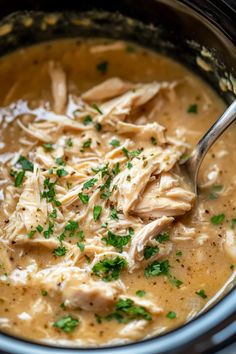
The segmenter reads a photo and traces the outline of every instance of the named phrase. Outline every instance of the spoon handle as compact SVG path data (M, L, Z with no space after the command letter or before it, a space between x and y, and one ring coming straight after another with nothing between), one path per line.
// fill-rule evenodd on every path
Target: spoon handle
M234 100L232 104L228 107L222 115L213 125L200 140L192 152L190 157L187 162L187 167L189 175L194 183L196 190L197 188L197 180L199 168L201 164L203 159L210 148L221 135L232 123L236 118L236 100Z

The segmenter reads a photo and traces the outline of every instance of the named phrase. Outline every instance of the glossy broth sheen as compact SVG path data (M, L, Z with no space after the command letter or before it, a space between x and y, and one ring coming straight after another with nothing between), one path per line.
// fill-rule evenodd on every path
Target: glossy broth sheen
M181 325L196 315L223 286L233 273L235 261L235 238L229 245L225 242L227 229L232 231L232 219L236 218L235 174L236 156L235 127L231 127L215 145L208 154L201 169L200 178L203 187L200 191L200 196L193 211L177 218L188 230L193 229L191 236L183 239L190 232L180 227L171 252L167 257L174 277L183 283L178 286L170 282L167 276L144 277L144 266L132 272L123 272L120 277L126 286L125 297L135 296L137 290L140 299L148 299L163 310L151 320L138 325L132 321L127 324L105 319L108 312L101 309L97 317L93 311L85 311L78 308L68 310L62 303L61 295L56 293L50 296L50 291L27 285L15 286L5 279L9 276L8 268L22 270L35 259L40 270L53 263L51 252L39 245L37 247L27 244L16 246L13 241L7 250L9 264L4 264L5 257L1 263L0 304L0 328L8 333L34 340L67 344L89 346L97 346L138 340L170 330ZM188 153L207 129L224 110L224 104L214 91L192 73L175 61L152 52L129 44L119 43L112 48L109 41L107 49L95 51L90 49L105 43L92 40L64 40L39 45L21 50L0 59L0 106L5 107L20 99L28 101L34 108L46 101L52 102L51 82L48 72L48 62L52 60L60 63L67 76L67 85L69 93L77 96L108 78L113 77L136 83L147 83L155 81L178 81L175 90L162 100L155 115L155 121L167 128L166 134L175 138L184 137L189 146ZM2 122L0 155L17 152L21 146L19 142L20 138L30 139L16 123L16 119L8 124ZM67 315L80 319L74 331L67 333L52 324ZM3 229L8 221L2 209L1 216L1 228ZM213 222L212 217L224 214L223 220ZM107 64L104 71L98 67L104 60ZM1 182L3 194L7 184Z

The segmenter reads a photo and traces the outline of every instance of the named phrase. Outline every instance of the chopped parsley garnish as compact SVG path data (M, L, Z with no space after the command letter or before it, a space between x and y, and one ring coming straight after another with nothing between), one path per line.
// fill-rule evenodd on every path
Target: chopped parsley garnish
M51 183L50 178L46 178L44 181L44 190L42 194L42 198L44 198L48 201L46 202L54 202L56 206L60 206L61 204L60 202L55 199L56 194L55 187L56 181Z
M147 266L144 271L144 275L147 277L156 276L169 275L170 265L168 260L165 260L165 261L158 262L160 261L155 261Z
M140 155L142 151L142 149L136 149L138 150L134 150L130 152L129 151L129 155L132 157L136 157Z
M157 145L157 139L155 137L151 137L151 142L153 145Z
M51 151L55 150L54 149L54 148L52 143L46 143L42 145L45 150L50 152Z
M58 169L56 172L58 177L61 178L59 177L64 177L68 175L68 173L65 169L61 168L63 169Z
M91 258L87 255L86 254L84 255L87 263L90 264L91 262Z
M205 299L207 298L207 296L204 289L202 289L196 292L196 294L202 298Z
M198 113L198 108L197 104L193 104L189 105L189 106L187 110L187 113L191 113L196 114Z
M123 154L128 158L129 156L129 152L124 146L122 149Z
M145 308L141 306L135 305L135 302L131 299L127 298L125 299L119 299L115 306L115 311L108 315L106 317L107 320L111 320L115 319L117 322L122 323L126 323L136 319L144 319L149 321L153 319L151 315Z
M89 148L91 146L92 140L90 137L88 140L83 143L82 147L85 148Z
M231 271L232 269L233 271L235 267L232 263L230 266Z
M166 317L170 319L175 319L176 317L176 313L173 311L171 311L167 313Z
M47 296L48 294L48 292L46 290L42 289L41 292L42 297L43 296Z
M127 168L130 169L133 167L132 163L130 162L127 163Z
M122 270L127 266L127 261L123 258L122 258L118 256L114 259L111 259L107 258L95 264L92 269L94 275L98 277L102 278L103 281L109 282L118 279Z
M101 62L96 65L96 69L102 73L103 74L107 73L109 63L107 62L109 61L103 61Z
M107 191L103 193L100 195L101 200L102 199L108 199L110 197L111 193L110 191Z
M36 229L40 234L43 230L43 227L40 225L39 224L36 228Z
M52 234L53 234L54 229L54 225L50 220L49 223L48 229L43 232L44 237L45 239L49 239Z
M103 241L107 244L105 245L111 245L116 248L119 252L121 252L123 251L123 247L127 245L130 241L131 240L131 236L130 233L127 235L122 235L124 236L118 235L110 231L108 231L107 236L108 237L103 237L102 240Z
M79 324L79 320L75 318L71 317L73 316L67 315L69 316L66 316L57 321L52 325L57 328L58 328L66 333L70 333L74 331L78 325Z
M110 215L111 219L116 220L118 220L119 219L117 214L117 210L114 208L112 208L111 211Z
M119 147L120 145L120 141L116 139L113 139L110 143L111 146L115 147Z
M57 157L55 161L56 163L57 164L63 166L65 165L65 161L61 158L63 157L58 157L58 159Z
M144 249L144 259L148 260L150 258L159 252L159 247L157 246L151 246L147 245Z
M81 252L83 252L85 248L85 247L84 243L81 242L77 242L77 245Z
M95 222L100 218L102 210L102 207L98 205L96 205L95 207L94 205L93 212L93 218Z
M94 186L95 184L98 180L94 178L91 179L84 183L83 188L84 189L88 189Z
M88 195L81 192L81 193L78 194L79 198L83 204L86 204L84 205L88 204L89 200L89 196Z
M79 226L77 221L70 220L65 227L65 231L70 231L70 236L74 236L73 235L78 228Z
M144 297L146 293L144 290L137 290L136 293L136 295L140 297Z
M93 121L92 117L90 115L86 115L88 116L85 116L83 120L83 124L86 126L91 124Z
M61 246L57 247L55 250L54 248L53 254L59 257L64 256L66 254L67 250L64 246Z
M81 230L76 234L76 235L82 242L85 238L83 230Z
M170 240L170 235L166 232L165 232L158 234L155 238L160 244L161 242L161 244Z
M112 172L115 176L116 175L120 172L120 164L121 163L117 162L112 170Z
M32 230L26 235L30 238L32 238L36 232L36 230Z
M73 146L73 142L72 138L68 138L66 141L67 148L68 147L72 147Z
M33 163L30 162L26 157L22 156L21 155L17 162L17 164L20 164L23 170L26 171L31 171L32 173L33 169Z
M91 106L100 114L102 115L103 113L100 109L96 103L93 103Z
M176 276L173 276L169 274L168 278L171 284L178 288L183 284L183 282L175 277Z
M57 216L57 209L56 211L55 207L51 213L49 213L49 217L52 218L56 218Z
M176 251L176 256L180 257L181 255L182 257L182 251Z
M16 176L15 181L15 187L20 187L22 185L25 174L25 171L19 171Z
M211 220L212 224L217 225L221 224L224 220L225 218L225 214L221 213L223 214L214 215L216 216L211 217Z

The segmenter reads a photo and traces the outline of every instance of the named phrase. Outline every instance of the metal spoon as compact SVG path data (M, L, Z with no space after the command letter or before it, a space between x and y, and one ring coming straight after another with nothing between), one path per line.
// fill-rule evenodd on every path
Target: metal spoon
M232 123L236 118L236 99L225 111L222 115L213 125L200 140L192 152L188 160L182 165L183 171L188 177L192 183L195 192L197 195L197 186L199 169L204 158L209 149L222 134Z

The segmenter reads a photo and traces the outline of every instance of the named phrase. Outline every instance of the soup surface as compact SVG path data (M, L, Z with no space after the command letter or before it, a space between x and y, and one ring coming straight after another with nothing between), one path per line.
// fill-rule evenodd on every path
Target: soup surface
M231 127L208 154L200 173L200 194L198 202L181 175L181 163L185 161L194 145L224 109L224 104L208 86L186 69L174 61L128 43L91 40L64 40L39 45L18 51L0 60L0 104L1 130L0 157L1 165L0 304L0 329L15 335L44 342L66 345L95 346L129 342L162 333L180 325L197 315L233 275L236 256L236 243L234 231L236 224L236 201L235 190L236 154L235 127Z

